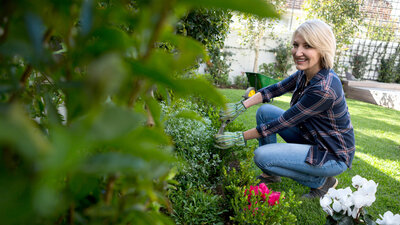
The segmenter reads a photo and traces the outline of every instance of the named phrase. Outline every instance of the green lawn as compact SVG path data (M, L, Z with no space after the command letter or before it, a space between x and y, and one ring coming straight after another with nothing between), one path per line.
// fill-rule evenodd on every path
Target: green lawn
M351 186L351 178L357 174L369 180L372 179L379 184L376 196L376 200L371 207L367 208L368 212L375 218L389 210L396 214L400 213L400 111L390 109L350 99L347 99L349 109L356 136L356 153L353 162L353 167L337 177L339 180L339 184L337 188L343 188ZM319 200L303 200L301 207L293 210L299 220L299 224L325 224L325 214L322 210L319 204ZM287 191L291 188L298 198L309 189L287 178L283 178L282 183L268 185L275 191ZM242 122L247 129L256 127L255 114L258 107L254 106L236 119L237 122ZM220 89L221 93L227 98L229 102L235 102L241 100L245 90L225 89ZM289 94L275 98L272 104L287 110L289 106L291 95ZM257 147L258 143L256 140L252 140L247 143L251 150ZM254 165L254 175L259 174L260 170ZM278 135L278 142L284 142Z

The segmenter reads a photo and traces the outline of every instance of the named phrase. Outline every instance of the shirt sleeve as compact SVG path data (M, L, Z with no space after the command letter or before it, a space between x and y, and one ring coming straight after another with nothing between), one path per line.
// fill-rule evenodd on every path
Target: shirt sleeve
M282 95L288 92L293 90L296 86L296 82L300 73L299 71L298 71L293 74L285 79L277 83L263 88L257 91L262 94L263 102L263 103L268 102L270 102L273 97L277 97Z
M323 90L320 85L315 87L310 87L295 105L294 105L286 111L281 116L274 120L264 124L260 124L256 127L258 132L264 137L274 133L277 133L286 128L295 126L301 122L322 112L332 107L334 102L333 94L331 89Z

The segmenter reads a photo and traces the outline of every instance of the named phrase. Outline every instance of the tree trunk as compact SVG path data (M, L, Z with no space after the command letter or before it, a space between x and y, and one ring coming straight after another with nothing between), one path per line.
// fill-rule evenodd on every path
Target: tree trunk
M258 33L255 38L254 43L254 49L255 55L253 68L253 72L257 73L258 72L258 68L259 50L261 41L264 35L265 29L265 24L263 24L260 28ZM261 23L263 22L258 22Z

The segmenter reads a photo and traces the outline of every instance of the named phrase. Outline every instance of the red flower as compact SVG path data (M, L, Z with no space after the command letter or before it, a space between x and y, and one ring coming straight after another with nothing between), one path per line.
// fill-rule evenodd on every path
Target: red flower
M250 186L250 188L245 190L245 197L247 194L248 198L247 198L249 203L248 207L250 210L251 206L251 198L253 194L257 196L258 195L262 197L263 201L263 202L267 200L269 205L272 206L276 204L279 204L280 192L275 192L271 191L271 195L270 192L270 191L267 186L263 183L259 184L261 185L255 186ZM270 193L268 200L266 198L268 194ZM256 202L255 202L256 204L258 203Z

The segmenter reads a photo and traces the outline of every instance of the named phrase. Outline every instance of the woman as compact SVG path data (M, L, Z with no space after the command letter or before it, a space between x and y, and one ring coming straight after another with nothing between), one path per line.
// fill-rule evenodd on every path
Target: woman
M350 117L341 82L332 69L336 47L336 42L331 28L321 20L310 20L300 25L293 35L292 39L293 47L291 51L296 67L298 71L279 83L260 89L257 94L242 102L228 104L227 109L221 113L222 120L233 119L248 108L259 103L270 102L272 98L293 91L290 108L286 111L272 105L264 104L258 109L256 117L257 127L244 132L235 132L216 135L216 143L217 147L224 149L234 146L243 146L247 140L257 138L260 146L255 151L254 161L263 172L258 178L264 183L280 182L280 176L288 177L312 189L302 197L311 198L320 197L327 193L329 188L335 188L339 181L334 176L342 173L351 166L355 151L355 142L353 128L351 124ZM277 143L276 136L277 132L287 143Z

